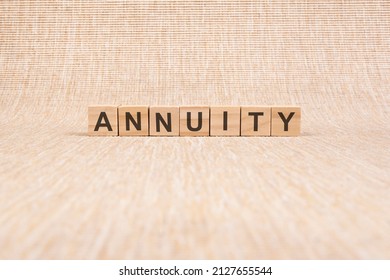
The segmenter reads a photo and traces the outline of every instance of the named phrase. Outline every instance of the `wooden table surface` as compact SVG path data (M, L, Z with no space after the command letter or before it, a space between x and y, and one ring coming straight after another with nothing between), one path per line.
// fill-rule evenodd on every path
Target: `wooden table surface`
M3 0L0 6L0 258L9 259L389 259L390 255L390 6L389 1L281 1L91 1ZM187 104L214 105L298 105L302 107L302 136L293 138L263 137L86 137L88 104L182 105Z

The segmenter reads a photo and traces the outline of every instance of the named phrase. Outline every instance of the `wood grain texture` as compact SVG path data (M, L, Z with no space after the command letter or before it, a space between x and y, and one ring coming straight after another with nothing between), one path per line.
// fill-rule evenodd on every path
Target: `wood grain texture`
M0 258L7 259L247 259L254 258L277 259L390 259L390 135L390 45L390 5L388 0L312 1L297 0L281 1L97 1L2 0L0 7ZM86 136L87 108L89 104L130 104L181 105L185 104L246 105L292 104L302 107L302 135L298 137L90 137Z

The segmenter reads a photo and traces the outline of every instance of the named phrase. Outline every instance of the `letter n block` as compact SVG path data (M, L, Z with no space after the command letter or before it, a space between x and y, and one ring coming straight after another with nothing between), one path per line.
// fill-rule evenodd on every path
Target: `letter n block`
M149 109L149 127L151 136L179 136L179 106L151 106Z
M271 107L257 106L241 106L241 136L270 136L271 128Z
M107 105L98 105L94 106L88 106L88 135L93 136L118 136L118 119L117 106Z
M210 117L210 106L181 106L180 109L180 136L210 136L210 123L209 125Z
M119 136L149 136L149 106L118 106L119 132Z
M210 106L210 136L240 136L240 106Z
M301 124L301 107L289 107L272 107L272 121L271 136L297 136L300 134Z

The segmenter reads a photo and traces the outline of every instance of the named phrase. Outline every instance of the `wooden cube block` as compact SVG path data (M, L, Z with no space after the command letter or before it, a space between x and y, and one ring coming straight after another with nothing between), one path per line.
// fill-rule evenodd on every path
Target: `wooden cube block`
M210 132L209 126L210 110L210 106L180 106L180 136L209 136Z
M240 106L210 106L210 136L240 136Z
M120 136L149 136L149 106L119 106L118 109L119 133Z
M272 121L271 136L297 136L300 134L301 120L301 107L289 107L272 107Z
M271 126L271 108L262 106L241 106L241 136L270 136Z
M117 106L107 105L98 105L94 106L88 106L88 135L93 136L118 136L118 119Z
M149 109L149 127L151 136L179 136L179 106L151 106Z

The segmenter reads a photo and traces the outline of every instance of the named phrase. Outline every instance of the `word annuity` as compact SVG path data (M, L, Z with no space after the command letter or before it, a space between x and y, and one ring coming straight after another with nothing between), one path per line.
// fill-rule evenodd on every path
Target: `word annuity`
M93 136L214 136L299 136L301 127L301 108L292 106L171 106L151 106L129 105L114 106L112 105L96 105L88 107L88 135Z

